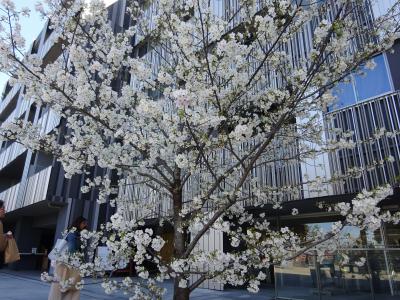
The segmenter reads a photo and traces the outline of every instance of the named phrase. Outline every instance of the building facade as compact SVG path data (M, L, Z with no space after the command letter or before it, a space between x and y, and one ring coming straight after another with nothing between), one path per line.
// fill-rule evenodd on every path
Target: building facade
M96 190L82 195L80 188L87 177L91 178L104 174L105 170L96 167L92 169L89 175L77 175L69 179L65 178L63 169L60 163L52 156L42 152L34 152L15 142L3 141L0 147L0 199L4 200L7 213L5 228L13 232L21 253L21 262L10 267L26 269L36 269L40 267L42 259L52 249L54 241L60 237L77 216L85 216L89 221L90 227L96 229L110 214L110 207L106 205L99 205L96 201L97 197ZM46 134L58 132L58 140L61 144L65 135L68 131L63 120L47 106L34 104L32 100L24 97L24 86L17 84L12 87L8 82L4 88L0 105L0 121L3 127L10 121L18 120L24 123L29 122L41 128L41 133ZM48 21L29 49L29 53L38 55L43 61L43 65L50 63L56 59L61 54L61 44L55 40ZM110 19L114 20L115 28L119 24L112 12L118 11L118 3L110 8ZM106 5L111 5L116 1L105 1Z
M357 192L363 189L371 189L387 183L394 185L398 183L400 171L399 140L400 109L399 98L399 55L400 45L398 41L393 48L393 53L388 52L377 55L374 59L376 66L373 70L365 69L362 75L352 75L349 82L339 84L335 89L337 96L337 107L332 107L325 115L328 138L333 139L338 138L349 132L353 135L352 139L356 145L355 149L342 150L330 155L332 174L343 174L351 170L358 174L357 178L347 179L334 190L336 194Z
M364 189L371 190L379 186L389 184L396 188L391 203L383 206L390 209L399 210L400 198L398 192L400 169L399 142L400 134L399 63L399 42L396 42L392 51L379 54L374 59L376 65L374 69L361 68L362 74L353 74L343 82L337 85L333 91L337 98L337 103L328 109L323 116L325 122L327 139L340 139L347 135L354 142L355 148L339 150L329 154L329 168L332 176L340 177L345 174L353 174L332 185L333 194L338 197L359 192ZM329 255L323 262L310 262L310 276L321 277L318 283L322 298L339 293L336 297L340 299L341 292L347 294L351 292L356 296L371 299L385 299L390 296L397 299L400 294L399 260L400 248L400 226L394 225L382 224L380 229L375 232L363 232L353 228L349 228L346 234L359 241L356 247L352 246L344 251L350 259L346 266L340 266L341 257L333 257ZM366 264L361 267L357 266L358 257L366 257ZM308 224L309 227L318 226L322 228L330 225L325 221L318 224ZM303 262L298 262L298 266L292 266L292 270L298 269Z

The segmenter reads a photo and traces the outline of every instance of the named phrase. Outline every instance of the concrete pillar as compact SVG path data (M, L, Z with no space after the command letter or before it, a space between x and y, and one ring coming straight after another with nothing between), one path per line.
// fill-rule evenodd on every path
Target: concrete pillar
M54 243L57 239L62 238L62 234L68 227L71 215L71 212L72 200L70 197L67 201L67 205L61 207L58 214L56 227L55 238Z

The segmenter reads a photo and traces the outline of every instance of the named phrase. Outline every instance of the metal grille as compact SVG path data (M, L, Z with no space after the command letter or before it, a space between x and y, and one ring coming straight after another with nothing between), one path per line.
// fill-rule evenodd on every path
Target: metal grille
M380 185L389 183L393 185L399 180L400 160L400 99L400 92L396 92L391 94L354 105L325 115L328 139L336 139L344 132L354 131L353 140L357 145L352 149L337 150L329 155L330 161L330 165L333 175L344 175L354 168L358 168L360 171L358 178L347 178L341 183L335 185L335 193L351 193L359 191L363 189L372 189Z

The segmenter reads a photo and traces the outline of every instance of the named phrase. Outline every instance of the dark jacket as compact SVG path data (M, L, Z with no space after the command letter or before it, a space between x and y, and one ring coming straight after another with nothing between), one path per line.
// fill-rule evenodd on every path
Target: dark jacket
M80 236L79 232L75 231L76 232L71 232L67 235L66 239L68 247L68 252L72 254L81 250Z

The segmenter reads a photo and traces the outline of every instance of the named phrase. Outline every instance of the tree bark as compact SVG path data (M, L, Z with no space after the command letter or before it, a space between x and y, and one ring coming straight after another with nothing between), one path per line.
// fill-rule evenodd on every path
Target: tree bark
M179 285L179 280L181 279L175 278L174 281L174 296L173 300L189 300L190 291L189 288L180 288Z
M183 224L181 215L180 215L183 205L183 200L181 184L180 175L180 171L177 171L175 175L173 194L173 207L174 217L173 215L174 223L173 225L174 229L174 258L181 258L185 252L187 244L187 227ZM188 300L190 292L189 288L183 288L179 287L179 281L184 278L181 276L177 276L174 280L174 300Z

